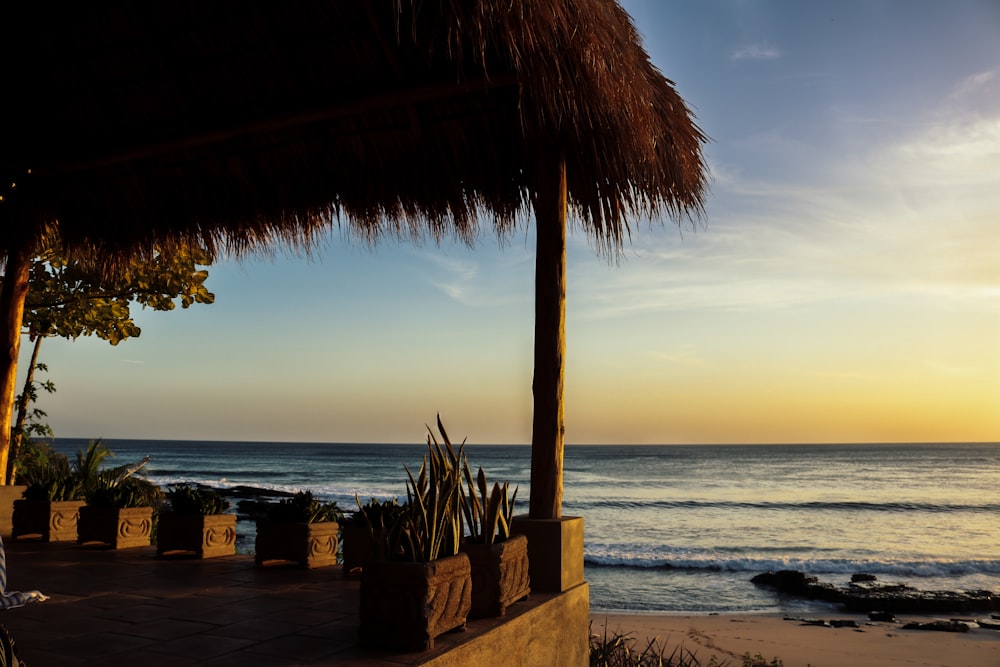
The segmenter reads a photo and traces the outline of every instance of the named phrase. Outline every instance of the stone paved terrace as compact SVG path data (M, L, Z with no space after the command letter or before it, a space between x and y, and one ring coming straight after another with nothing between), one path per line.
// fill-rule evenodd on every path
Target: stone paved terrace
M256 567L251 556L240 555L206 560L156 558L154 546L116 551L59 543L6 541L10 590L40 589L52 599L0 613L0 622L7 627L28 667L59 667L73 665L135 665L151 667L182 665L280 667L295 665L358 665L375 666L481 664L499 665L535 662L528 654L542 658L538 664L566 664L560 657L565 637L559 637L559 606L568 604L574 617L588 613L586 583L563 595L533 593L530 598L511 607L504 619L470 620L466 630L439 637L431 651L406 654L363 650L357 646L359 581L343 576L340 566L308 570L282 566ZM532 639L514 663L491 659L484 646L507 642L504 633Z

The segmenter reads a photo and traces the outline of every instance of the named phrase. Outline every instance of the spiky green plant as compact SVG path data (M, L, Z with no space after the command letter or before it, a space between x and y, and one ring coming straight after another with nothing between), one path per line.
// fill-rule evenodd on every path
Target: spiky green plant
M416 478L407 466L407 501L401 519L390 533L387 554L399 554L402 559L417 562L427 562L458 553L463 532L461 503L462 487L462 468L464 439L457 451L452 445L439 416L436 423L441 437L441 443L428 426L428 453L423 458L419 472Z
M501 484L494 482L492 489L488 488L485 474L481 466L474 481L467 458L463 462L463 469L467 490L463 490L462 507L470 542L481 544L492 544L502 542L509 538L517 492L517 487L511 497L509 491L509 481Z
M374 497L363 505L356 493L355 499L359 508L345 521L350 524L364 527L370 535L373 547L373 555L376 560L385 560L399 553L399 537L401 533L400 527L406 506L399 504L396 498L380 501Z
M397 498L379 500L373 497L366 503L362 504L359 497L355 494L358 510L345 519L345 522L353 525L370 526L384 529L396 522L404 507L399 504Z

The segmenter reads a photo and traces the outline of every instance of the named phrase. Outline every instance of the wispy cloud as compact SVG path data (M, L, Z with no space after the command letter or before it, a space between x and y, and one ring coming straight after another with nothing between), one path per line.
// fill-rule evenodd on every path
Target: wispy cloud
M477 263L466 260L459 260L431 253L426 255L433 265L435 270L433 275L428 278L430 283L450 298L467 305L472 305L472 287L479 274L479 267Z
M1000 111L981 106L963 116L942 100L942 107L916 118L905 135L893 134L864 149L823 156L816 146L790 141L776 133L753 136L741 148L767 159L777 154L790 164L803 165L795 175L753 172L716 160L712 162L714 184L706 231L682 239L660 233L635 239L622 271L596 272L570 285L580 300L578 315L591 321L632 315L683 311L732 312L783 309L820 304L856 302L871 304L895 297L928 299L929 304L981 303L994 308L1000 289L995 267L1000 259L1000 246L989 242L1000 200L994 177L1000 167ZM975 77L979 90L991 87L994 77Z
M963 100L980 94L984 92L991 92L995 93L998 89L997 80L997 72L993 70L986 70L969 76L962 80L954 89L951 96L952 99Z
M515 303L532 297L531 287L533 275L533 250L511 247L498 251L489 250L487 261L481 263L478 259L458 258L433 252L421 253L421 257L429 266L425 278L431 285L449 298L465 306L476 307L492 307ZM519 281L511 283L510 277L512 272L519 274Z
M774 60L782 57L782 53L776 46L764 41L742 47L731 54L730 58L735 61L748 60Z

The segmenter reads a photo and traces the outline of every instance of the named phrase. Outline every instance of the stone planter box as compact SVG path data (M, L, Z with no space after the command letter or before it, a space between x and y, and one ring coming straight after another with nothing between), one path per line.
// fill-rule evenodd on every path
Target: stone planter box
M336 565L337 561L339 524L335 522L303 523L281 523L262 518L257 520L257 527L255 549L255 564L264 565L283 562L292 562L303 568L313 568Z
M171 511L160 512L157 533L157 557L191 555L198 558L210 558L235 554L236 526L236 514L219 514L199 516L191 516L179 515Z
M503 542L490 545L476 544L463 544L460 550L470 558L472 581L472 605L468 616L475 618L505 616L507 607L515 602L527 598L530 592L528 549L528 539L523 535L514 535Z
M48 501L21 499L13 502L12 535L15 540L36 539L45 542L75 541L77 537L77 526L80 508L86 504L84 500Z
M359 637L361 645L374 648L385 647L408 651L432 649L435 638L451 630L464 629L471 605L472 585L471 568L468 555L461 553L426 563L401 562L380 560L371 561L362 568L360 591L360 624Z
M341 526L341 533L343 568L343 574L348 575L355 575L360 574L360 570L365 563L375 559L375 544L371 534L371 530L367 525L346 523Z
M147 546L151 545L151 536L153 507L122 508L85 506L80 508L77 526L77 543L81 545L99 543L114 549L118 549Z

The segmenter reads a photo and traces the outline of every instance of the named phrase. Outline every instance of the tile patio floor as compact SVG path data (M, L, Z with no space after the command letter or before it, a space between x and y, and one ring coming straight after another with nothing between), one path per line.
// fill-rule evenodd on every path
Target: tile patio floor
M501 622L497 619L471 620L466 630L438 638L432 651L413 654L370 652L357 647L359 588L358 580L343 576L340 566L308 570L280 566L256 567L251 556L241 555L203 560L157 558L153 547L113 551L63 543L15 542L7 540L8 590L39 589L52 599L0 612L0 622L7 627L27 667L55 667L83 665L132 665L152 667L184 665L278 667L297 665L357 665L395 667L420 664L458 644L471 641ZM533 593L530 599L508 609L508 618L515 617L554 596Z

